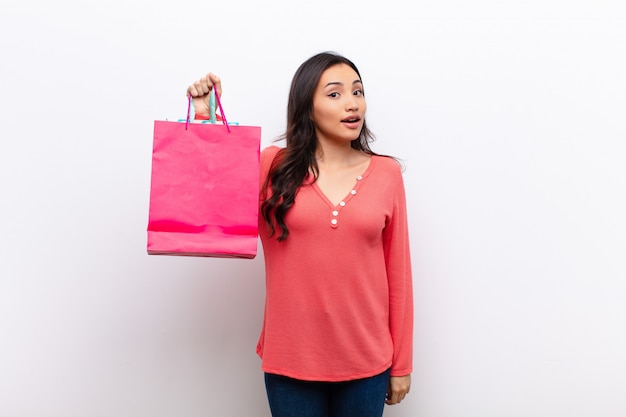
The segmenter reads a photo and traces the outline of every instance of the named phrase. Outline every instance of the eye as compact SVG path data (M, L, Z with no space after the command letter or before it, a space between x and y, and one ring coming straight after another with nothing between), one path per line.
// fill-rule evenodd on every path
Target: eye
M353 93L353 95L358 96L362 96L364 95L363 90L358 89L360 90L355 90Z
M339 95L339 93L335 92L333 92L327 95L332 98L337 98Z

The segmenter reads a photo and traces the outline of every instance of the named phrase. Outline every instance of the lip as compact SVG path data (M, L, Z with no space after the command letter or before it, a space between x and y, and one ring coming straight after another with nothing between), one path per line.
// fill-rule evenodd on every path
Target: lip
M341 123L350 128L358 128L361 124L362 118L358 115L351 115L341 120Z

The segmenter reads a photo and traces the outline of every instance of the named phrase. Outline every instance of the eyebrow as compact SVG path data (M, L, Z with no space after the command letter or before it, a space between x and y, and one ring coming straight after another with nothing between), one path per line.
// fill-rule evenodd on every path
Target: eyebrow
M342 82L334 81L335 82L330 82L325 85L324 87L327 87L333 85L343 85L343 83ZM359 83L362 84L362 82L360 79L356 79L358 80L353 81L352 85L359 84Z

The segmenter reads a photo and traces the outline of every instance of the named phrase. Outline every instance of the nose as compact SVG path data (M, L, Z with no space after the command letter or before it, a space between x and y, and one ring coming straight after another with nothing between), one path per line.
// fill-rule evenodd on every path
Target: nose
M348 111L356 111L359 109L359 105L358 98L351 94L347 100L346 107Z

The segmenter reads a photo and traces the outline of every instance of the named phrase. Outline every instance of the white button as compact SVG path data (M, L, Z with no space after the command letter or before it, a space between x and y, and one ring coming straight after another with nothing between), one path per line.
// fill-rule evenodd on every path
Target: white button
M347 204L343 201L342 201L338 204L343 207L344 206Z
M339 212L335 210L335 211L332 212L333 217L334 216L338 216Z
M338 220L336 219L332 219L331 222L331 224L336 225L338 222Z
M357 178L358 181L360 181L364 178L363 177L359 175Z
M350 194L351 193L353 195L354 195L358 192L355 190L351 190Z

